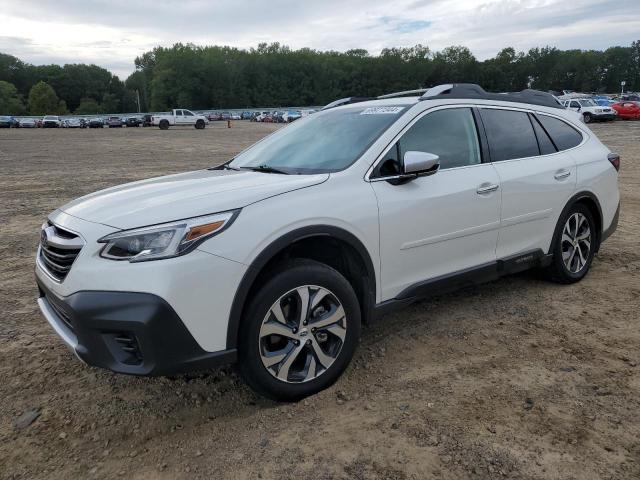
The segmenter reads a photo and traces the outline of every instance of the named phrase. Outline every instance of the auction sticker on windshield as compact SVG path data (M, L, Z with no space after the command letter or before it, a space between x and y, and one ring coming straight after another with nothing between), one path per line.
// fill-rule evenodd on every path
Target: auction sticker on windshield
M396 114L403 110L403 107L392 106L388 107L373 107L367 108L360 113L362 115L366 115L389 114Z

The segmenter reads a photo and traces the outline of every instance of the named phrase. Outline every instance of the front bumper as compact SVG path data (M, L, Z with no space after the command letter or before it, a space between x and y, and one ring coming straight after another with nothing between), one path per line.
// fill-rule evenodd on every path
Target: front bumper
M617 118L617 114L613 113L593 113L595 114L592 114L594 120L613 120Z
M171 306L158 296L147 293L104 291L81 291L66 297L59 297L46 287L42 282L38 281L40 296L38 304L43 314L51 326L80 359L91 365L108 369L120 373L149 376L171 374L206 369L234 362L237 356L236 349L213 352L207 352L200 347Z

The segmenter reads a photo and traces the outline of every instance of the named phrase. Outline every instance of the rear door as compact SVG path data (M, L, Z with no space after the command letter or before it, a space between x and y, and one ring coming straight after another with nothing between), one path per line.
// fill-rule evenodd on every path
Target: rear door
M177 125L181 125L185 124L185 120L184 111L181 109L177 109L176 112L175 121Z
M541 250L546 254L554 230L557 217L575 190L576 180L576 163L570 154L554 142L537 116L523 110L487 107L480 109L489 144L492 162L500 178L502 201L499 236L496 251L496 258L502 259L515 255ZM544 116L546 124L560 122L571 129L573 133L578 133L565 123L552 117Z
M381 282L382 301L406 294L437 277L446 276L495 262L495 248L499 226L500 198L498 174L492 164L484 161L473 109L468 107L446 107L428 112L410 123L400 137L388 148L370 177L378 203L380 228ZM418 151L436 154L440 157L440 169L435 174L419 177L407 183L399 184L386 180L399 172L401 160L407 151Z

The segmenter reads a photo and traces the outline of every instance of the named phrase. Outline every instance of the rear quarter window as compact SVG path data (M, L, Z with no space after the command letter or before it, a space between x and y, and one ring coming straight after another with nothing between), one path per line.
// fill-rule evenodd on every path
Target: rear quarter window
M581 143L583 138L581 133L567 123L557 118L539 114L535 116L540 122L552 140L559 151L575 147Z

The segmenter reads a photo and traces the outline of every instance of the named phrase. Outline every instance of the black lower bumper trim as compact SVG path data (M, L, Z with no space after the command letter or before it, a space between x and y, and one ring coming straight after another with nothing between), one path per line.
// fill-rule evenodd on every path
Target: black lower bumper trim
M121 373L147 376L166 375L208 369L237 361L237 353L235 349L208 353L200 347L171 306L160 297L146 293L99 291L82 291L63 298L58 297L38 281L41 296L45 298L63 328L71 333L76 341L75 352L86 363Z
M619 203L616 212L612 221L610 225L602 234L601 243L608 239L616 230L618 225L619 219L620 205Z

